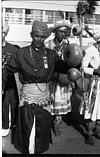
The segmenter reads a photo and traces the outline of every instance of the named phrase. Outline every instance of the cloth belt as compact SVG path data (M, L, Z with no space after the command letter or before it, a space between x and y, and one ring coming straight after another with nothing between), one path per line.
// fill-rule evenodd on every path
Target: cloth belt
M39 83L37 84L33 83L31 84L26 84L22 85L22 90L20 98L20 102L19 107L24 106L24 104L32 104L30 103L38 104L40 106L46 104L48 104L50 101L50 96L49 87L49 83Z

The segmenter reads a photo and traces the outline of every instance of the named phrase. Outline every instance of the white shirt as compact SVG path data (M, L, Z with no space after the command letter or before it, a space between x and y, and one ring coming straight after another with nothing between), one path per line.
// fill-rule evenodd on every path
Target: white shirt
M84 70L84 72L88 74L93 75L94 68L95 69L97 69L100 65L100 53L96 47L94 46L90 46L92 47L87 48L85 52L86 52L85 56L83 57L82 66ZM91 67L88 67L88 66L90 62Z

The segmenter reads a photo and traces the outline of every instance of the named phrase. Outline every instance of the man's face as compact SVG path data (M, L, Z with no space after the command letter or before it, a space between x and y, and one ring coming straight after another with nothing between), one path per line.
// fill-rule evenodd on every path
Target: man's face
M67 28L68 27L61 27L57 29L55 33L57 39L60 43L65 37L66 39Z
M47 38L44 36L44 32L42 30L38 30L34 32L31 32L31 36L33 41L33 43L36 48L40 48L44 43L44 40Z
M2 41L5 41L6 34L2 29Z

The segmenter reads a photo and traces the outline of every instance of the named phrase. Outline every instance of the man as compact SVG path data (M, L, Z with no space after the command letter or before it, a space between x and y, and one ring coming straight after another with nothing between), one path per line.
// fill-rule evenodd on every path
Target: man
M44 44L44 40L50 35L48 27L46 23L41 21L34 21L32 26L32 30L30 34L32 39L32 41L31 45L21 48L15 53L13 55L12 59L9 64L6 64L3 75L3 89L5 89L5 85L7 80L12 73L14 73L18 72L20 81L22 84L22 91L18 111L16 128L14 134L13 143L15 147L16 148L23 153L28 154L38 154L42 153L47 150L48 150L49 146L51 129L51 122L50 105L51 101L49 87L49 83L51 79L53 74L56 70L56 72L66 73L69 68L65 62L59 58L59 57L53 50L45 48Z
M53 81L51 83L53 88L51 92L51 94L53 101L51 107L51 115L55 116L54 117L54 131L56 135L57 136L61 134L61 129L60 125L62 121L62 116L70 112L71 112L71 103L70 98L72 93L72 89L70 81L68 80L66 74L65 76L61 74L56 74L56 76L54 76ZM64 54L63 54L66 47L69 43L68 37L70 36L71 32L71 23L70 25L69 21L63 20L59 20L61 21L57 21L54 26L53 33L51 35L51 40L50 37L46 39L45 44L45 46L53 50L55 50L59 57L60 56L64 61ZM66 84L62 83L62 80L66 80L67 82Z
M93 136L94 134L99 140L100 138L100 33L98 32L99 33L94 33L94 40L96 41L92 46L87 48L86 51L86 53L83 59L82 64L83 69L85 74L87 74L90 79L90 84L87 92L85 94L84 92L84 97L83 97L81 106L80 110L80 114L84 114L84 118L87 124L87 134L85 139L85 143L91 145L95 144L94 143Z
M10 124L10 120L11 120L11 128L15 126L16 124L16 118L17 108L19 100L17 89L16 83L14 75L12 75L7 82L6 85L4 92L2 96L2 136L7 136L9 132ZM4 68L8 61L9 62L12 57L12 54L17 50L12 44L8 43L5 39L9 31L9 27L8 25L4 25L2 28L2 66L3 70ZM11 119L8 119L10 118L10 117L11 115Z

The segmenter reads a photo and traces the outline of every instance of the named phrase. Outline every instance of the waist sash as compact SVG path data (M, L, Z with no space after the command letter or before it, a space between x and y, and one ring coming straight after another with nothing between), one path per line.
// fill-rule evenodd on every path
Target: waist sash
M26 102L29 104L34 103L40 105L48 104L48 103L50 100L49 84L50 83L39 83L37 84L33 83L31 84L26 84L22 85L22 90L20 98L20 105L18 106L23 106L25 101Z

